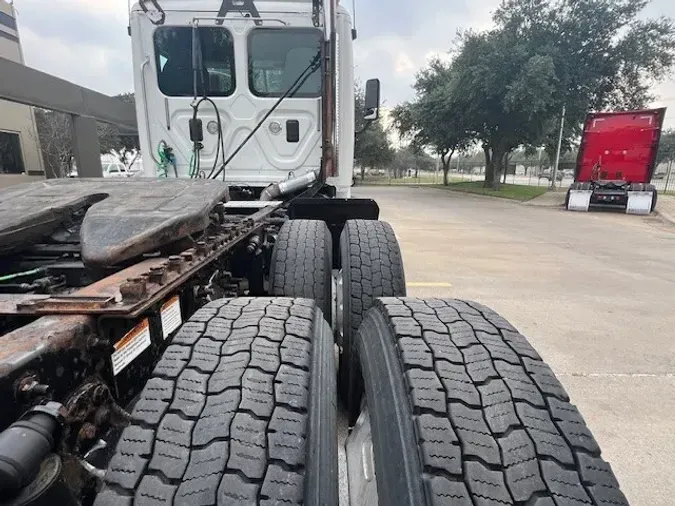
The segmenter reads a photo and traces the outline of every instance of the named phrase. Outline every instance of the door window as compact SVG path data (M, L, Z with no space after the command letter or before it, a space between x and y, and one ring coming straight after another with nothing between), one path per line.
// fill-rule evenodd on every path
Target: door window
M155 32L154 39L156 64L159 88L165 95L175 97L192 97L195 93L193 53L193 27L160 27ZM226 29L219 27L201 27L197 29L198 39L197 50L201 52L201 67L197 72L197 96L203 96L205 91L208 96L223 97L232 95L235 89L234 52L232 37Z
M252 31L249 40L249 85L251 90L255 95L265 97L279 97L285 94L305 71L309 71L313 63L317 63L321 53L321 47L322 35L320 31L309 28L260 28ZM293 97L319 97L321 93L321 66L316 64L314 69L306 78Z

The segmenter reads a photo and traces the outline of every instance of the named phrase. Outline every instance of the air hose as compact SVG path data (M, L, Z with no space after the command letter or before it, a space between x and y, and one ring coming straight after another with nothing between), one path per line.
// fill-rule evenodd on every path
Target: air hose
M0 276L0 283L3 283L7 281L11 281L19 278L36 275L41 274L45 272L45 268L40 268L18 273Z
M173 167L176 179L178 176L175 157L172 148L167 145L163 140L158 144L157 153L160 162L157 165L157 173L159 178L168 178L168 171L170 167Z

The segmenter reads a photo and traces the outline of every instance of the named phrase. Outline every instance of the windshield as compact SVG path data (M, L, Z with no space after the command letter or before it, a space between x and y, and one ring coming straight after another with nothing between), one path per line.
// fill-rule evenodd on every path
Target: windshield
M321 50L321 32L313 29L271 29L263 28L252 31L249 37L249 85L252 92L258 96L269 97L280 97L289 89L298 78L311 64ZM309 77L293 96L298 97L319 97L321 93L321 72L318 68L313 71Z
M159 27L154 34L155 57L159 88L165 95L175 97L191 97L195 94L194 83L193 54L193 27ZM219 27L200 27L198 32L201 43L202 59L202 69L198 76L197 94L201 96L205 91L209 96L222 97L231 95L235 90L234 53L232 37L226 29Z

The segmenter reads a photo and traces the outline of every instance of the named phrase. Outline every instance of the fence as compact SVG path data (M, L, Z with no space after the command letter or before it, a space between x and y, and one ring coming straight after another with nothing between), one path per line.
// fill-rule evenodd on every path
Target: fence
M393 171L388 172L366 173L362 182L360 172L355 174L356 183L384 185L442 185L444 177L442 170L432 171L416 171L412 169L404 172L404 177L394 177ZM505 178L502 174L502 181L507 184L542 187L551 187L552 171L546 167L535 164L511 164ZM448 176L450 183L472 182L485 181L485 167L473 162L458 162L454 161ZM661 193L675 193L675 163L659 165L651 182ZM574 165L566 164L561 167L556 178L556 188L568 188L574 180Z

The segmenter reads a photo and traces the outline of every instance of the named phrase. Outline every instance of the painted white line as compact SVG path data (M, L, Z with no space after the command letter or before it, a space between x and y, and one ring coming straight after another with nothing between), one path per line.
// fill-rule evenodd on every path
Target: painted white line
M452 283L433 282L409 282L406 287L413 288L452 288Z
M675 373L557 373L557 377L567 377L590 378L670 378L675 378Z

